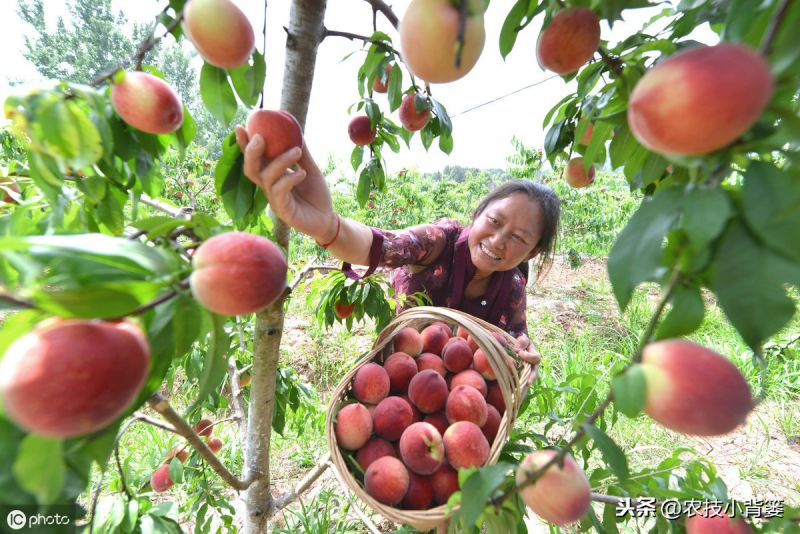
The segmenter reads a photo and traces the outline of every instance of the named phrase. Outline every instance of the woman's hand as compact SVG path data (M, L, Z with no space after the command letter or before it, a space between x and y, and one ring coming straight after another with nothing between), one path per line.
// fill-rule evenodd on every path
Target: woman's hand
M287 224L321 242L326 242L331 239L335 231L337 222L332 207L331 194L320 171L304 143L302 149L294 148L269 161L264 158L265 141L259 134L250 139L244 127L236 126L236 139L244 154L244 174L264 192L274 213ZM291 168L297 164L297 171Z
M538 365L541 361L541 355L527 336L523 334L516 338L513 349L520 359L532 365Z

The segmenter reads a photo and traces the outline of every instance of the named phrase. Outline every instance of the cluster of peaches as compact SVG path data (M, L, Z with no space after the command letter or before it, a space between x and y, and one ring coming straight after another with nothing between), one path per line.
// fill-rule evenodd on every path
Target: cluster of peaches
M190 450L187 445L174 447L167 455L162 465L155 470L150 479L151 486L154 492L160 493L169 490L175 483L170 476L169 470L172 459L176 457L181 463L185 463L188 459ZM206 444L211 451L216 455L222 448L224 443L219 437L211 437L213 429L213 423L208 419L202 418L192 428L197 434L205 439Z
M353 456L352 469L357 477L362 474L366 492L381 503L413 510L430 509L433 505L446 503L451 494L459 489L457 469L483 466L489 458L490 447L498 433L506 405L493 369L485 353L463 327L459 326L454 337L451 327L441 322L435 322L418 331L410 326L398 330L393 338L394 350L381 364L374 360L359 367L352 380L351 399L337 412L334 429L337 445ZM494 333L495 337L504 347L506 342L502 335ZM515 361L507 355L507 365L514 367Z

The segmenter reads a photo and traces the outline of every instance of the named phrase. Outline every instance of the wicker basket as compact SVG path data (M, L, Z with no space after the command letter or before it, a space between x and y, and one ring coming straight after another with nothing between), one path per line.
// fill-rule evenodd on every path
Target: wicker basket
M420 306L408 310L398 315L377 337L370 352L360 359L344 377L332 395L326 419L326 432L331 455L331 461L336 477L345 488L350 490L377 513L386 518L397 523L410 525L422 531L444 526L454 510L447 511L445 504L426 510L408 510L396 508L382 503L370 496L350 471L346 460L337 444L333 428L336 413L348 396L354 375L360 367L372 361L382 362L393 352L390 344L396 332L405 327L412 327L419 330L435 321L463 327L475 340L486 355L491 367L494 371L506 406L497 435L491 446L487 465L496 462L512 428L522 399L519 386L535 378L537 368L523 361L513 370L505 364L507 352L490 332L499 333L511 344L514 338L497 327L468 314L448 308Z

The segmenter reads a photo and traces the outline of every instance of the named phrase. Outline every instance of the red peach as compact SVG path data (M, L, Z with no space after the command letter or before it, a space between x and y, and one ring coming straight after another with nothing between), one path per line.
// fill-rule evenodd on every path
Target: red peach
M280 297L286 287L287 262L279 247L269 240L257 235L241 232L229 232L215 236L203 242L192 257L193 272L190 277L190 285L192 293L197 301L206 308L215 313L226 315L242 315L256 312L270 305Z
M423 329L421 333L423 344L423 352L430 352L439 355L441 355L443 347L451 336L449 331L440 324L432 324Z
M411 510L425 510L430 508L433 501L433 486L430 477L419 475L409 470L409 487L402 503L403 508Z
M441 410L445 405L448 395L448 388L445 379L435 371L431 369L427 369L416 374L410 381L408 391L409 397L414 405L422 412L428 414Z
M593 165L590 165L588 171L585 169L584 157L573 157L568 163L565 172L566 181L572 188L582 188L590 185L594 182L595 176L595 170Z
M754 530L741 518L737 518L733 519L725 513L715 514L709 511L703 511L687 518L685 526L686 530L686 534L752 534Z
M423 345L423 341L419 332L415 329L411 327L404 327L397 332L393 338L394 350L398 352L403 352L413 357L417 357L422 353Z
M357 145L369 145L376 139L377 133L376 128L372 126L370 118L366 115L362 115L353 118L348 125L348 134L352 142Z
M390 390L395 393L404 393L407 391L409 382L418 371L418 367L415 359L403 352L395 352L387 358L384 363L384 367L390 379Z
M445 504L453 493L459 490L458 472L446 463L445 463L429 477L433 488L434 500L439 504Z
M490 445L493 443L499 431L502 417L498 410L493 405L487 405L487 420L481 428Z
M384 69L385 74L383 75L376 76L373 82L372 88L374 92L381 93L387 93L388 89L389 78L392 68L392 64L387 64Z
M409 93L404 96L398 112L401 124L409 131L418 131L425 127L430 118L430 105L425 97L420 94L420 99L423 103L419 104L416 93Z
M472 387L479 391L484 398L486 397L488 390L487 384L483 377L475 370L469 368L454 375L449 386L451 391L457 387L463 385Z
M455 469L470 467L482 467L488 459L490 451L489 443L478 425L469 421L456 421L447 429L443 437L446 457L450 465Z
M588 62L597 50L599 44L601 31L598 17L590 9L582 7L574 7L561 10L552 18L550 24L542 30L538 38L536 54L540 65L545 68L562 75L576 71L583 65Z
M366 407L358 403L353 403L345 406L338 411L334 425L334 432L336 440L340 447L349 450L358 450L368 441L373 429L373 419L370 415Z
M213 429L213 424L211 420L205 418L201 418L194 426L194 430L198 435L208 437L212 435Z
M367 469L364 476L364 483L367 493L377 500L385 504L395 505L401 502L407 493L410 482L409 472L400 460L391 456L383 456L372 462Z
M125 73L123 79L112 85L111 92L112 105L123 121L137 129L150 134L166 134L176 131L182 125L184 117L182 104L176 92L168 83L149 73L136 71Z
M251 138L257 134L263 138L265 146L263 156L270 160L274 159L285 152L296 147L303 147L303 135L301 127L295 117L289 113L281 110L274 110L258 109L249 115L246 125L247 134Z
M391 396L382 400L377 406L373 414L373 425L375 433L379 436L389 441L394 441L400 438L404 430L409 427L412 423L414 415L411 406L405 399L396 396Z
M11 196L10 192L15 192L18 196L21 192L21 189L19 187L12 179L5 177L0 176L0 198L2 198L2 202L9 203L16 202L16 200Z
M396 458L397 454L393 445L384 439L377 437L373 437L368 440L364 446L360 448L356 454L356 460L362 469L366 471L370 464L379 458L385 456L392 456Z
M445 458L445 451L441 434L433 425L423 422L413 424L405 429L400 439L399 446L400 456L407 467L412 471L419 474L427 475L432 473L441 466Z
M459 337L453 337L448 340L441 352L443 361L446 369L455 373L465 370L472 364L473 358L473 353L466 340Z
M482 375L485 378L489 380L496 380L496 376L490 364L488 359L483 350L479 348L475 352L473 356L473 365L476 371Z
M591 505L591 489L585 474L570 455L565 455L563 468L555 464L548 468L536 482L523 488L519 492L522 499L531 510L547 522L562 526L575 522L587 514ZM531 473L541 467L558 453L552 450L538 450L530 453L521 463L517 471L516 480L518 485L523 483Z
M171 462L172 458L177 456L178 460L182 463L185 463L189 456L189 452L186 447L182 447L176 446L168 453L165 459L165 463L167 464Z
M151 475L150 482L153 491L160 493L169 490L174 484L169 474L169 464L163 464L157 468L153 474Z
M426 352L421 354L416 360L419 372L428 369L432 369L444 377L447 373L443 361L440 356L435 354Z
M462 385L453 388L447 399L445 411L448 420L451 424L460 421L470 421L474 423L479 427L485 424L487 416L487 405L485 400L481 393L476 389L470 386Z
M390 379L386 370L380 365L371 361L359 368L355 374L353 381L353 393L356 399L364 403L371 404L376 404L388 396L390 388Z
M187 37L192 43L205 61L220 68L232 69L242 66L247 62L255 47L254 31L246 15L230 0L191 0L185 5L183 27Z
M223 443L221 439L217 437L215 437L208 440L207 446L212 452L216 454L220 451L223 446Z
M350 316L353 312L355 308L355 304L349 304L342 301L337 301L334 305L334 311L335 315L341 319L345 319Z
M504 414L506 409L505 400L502 394L502 390L497 382L492 381L487 383L487 403L495 407L500 414Z
M438 430L441 435L446 431L450 424L444 412L440 411L428 415L424 418L424 422L428 423L432 425Z

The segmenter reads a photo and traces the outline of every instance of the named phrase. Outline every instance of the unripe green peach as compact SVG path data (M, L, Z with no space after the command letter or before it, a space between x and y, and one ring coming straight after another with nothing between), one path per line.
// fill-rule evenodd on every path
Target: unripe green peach
M525 503L535 513L547 522L562 526L576 522L588 513L591 503L591 488L585 474L570 455L565 455L563 468L557 464L551 465L536 482L521 489L519 493ZM524 482L530 474L537 470L557 454L555 450L538 450L531 453L524 459L517 470L516 481L518 485Z
M643 351L641 367L644 373L647 388L644 412L657 422L669 429L686 434L708 436L728 433L744 422L754 405L748 383L737 368L723 356L702 346L686 340L671 339L648 344Z

